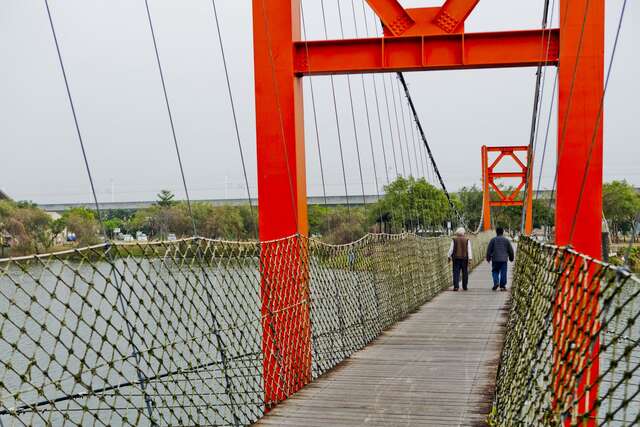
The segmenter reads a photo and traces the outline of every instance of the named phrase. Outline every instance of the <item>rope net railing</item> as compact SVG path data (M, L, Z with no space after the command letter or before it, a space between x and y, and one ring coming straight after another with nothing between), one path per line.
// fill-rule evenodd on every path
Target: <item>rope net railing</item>
M230 242L196 238L167 242L108 244L54 254L0 260L0 425L248 425L261 417L268 408L343 361L390 326L451 285L446 260L448 238L423 238L409 234L395 235L368 235L354 243L336 247L298 236L271 242ZM489 236L483 234L473 237L474 253L481 256Z
M640 424L640 280L627 271L598 261L567 248L541 244L529 239L522 239L519 244L513 284L512 302L506 336L497 378L497 389L492 417L493 425L507 426L522 425L560 426L565 425L629 426Z

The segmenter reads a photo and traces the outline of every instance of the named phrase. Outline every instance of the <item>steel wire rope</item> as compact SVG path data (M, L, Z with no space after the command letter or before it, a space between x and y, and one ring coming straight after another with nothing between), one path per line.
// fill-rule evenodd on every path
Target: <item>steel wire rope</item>
M382 126L382 122L379 103L377 85L376 76L371 74L374 90L374 95L376 106L376 112L378 120L379 130L380 135L381 147L383 155L383 161L385 169L385 173L387 185L390 183L389 172L389 167L387 159L385 146L384 141L384 134Z
M544 87L546 72L546 66L543 73L543 65L539 64L537 68L534 96L534 104L532 114L529 145L527 151L527 173L523 195L523 201L521 217L521 234L524 234L525 230L526 217L528 194L532 191L533 167L534 156L536 149L537 138L539 125L539 120L541 112L542 96L544 92ZM553 14L555 6L555 0L551 5L551 15L549 18L550 0L544 0L543 15L541 26L544 31L548 27L548 22L553 20ZM547 38L546 50L544 44L544 32L542 33L540 51L545 53L544 59L546 58L550 49L551 33L549 30Z
M233 94L229 74L228 67L221 30L216 4L214 0L212 0L212 9L216 27L225 76L228 95L232 113L236 139L238 147L243 173L246 189L248 202L250 210L252 224L254 229L254 233L257 241L259 238L257 224L257 219L252 200L244 154L239 129Z
M360 74L362 86L364 104L365 108L366 120L370 146L373 173L374 177L377 202L380 201L380 195L377 170L373 141L370 113L368 103L368 96L365 83L364 75ZM356 16L356 12L354 0L351 0L352 12L356 38L359 38L359 34ZM381 229L383 225L382 209L379 203L377 205L380 223ZM368 26L366 20L366 15L364 15L365 34L368 36ZM363 199L365 211L366 211L366 201L364 198L364 186L363 189Z
M394 140L393 133L393 128L391 118L391 111L387 93L386 74L383 74L381 79L383 83L383 89L385 97L385 101L387 114L387 120L390 136L390 140L392 151L394 165L395 175L396 173L396 178L401 176L398 166Z
M383 160L385 169L385 173L387 185L389 185L390 181L389 174L389 168L387 160L386 151L384 141L384 133L383 131L378 92L376 74L371 74L372 81L373 85L375 102L376 106L376 111L378 122L378 126L380 135L381 147L383 156ZM362 0L361 3L364 15L365 15L365 25L367 36L370 34L369 30L367 17L365 4L365 0ZM375 17L374 19L374 35L377 35L377 28L375 25ZM369 14L373 15L373 11Z
M336 96L334 76L330 75L331 90L333 103L334 117L336 125L337 136L339 149L340 158L344 189L347 207L347 213L350 220L351 217L351 209L349 197L344 159L343 144L339 120ZM322 14L322 18L325 40L328 40L328 33L326 15L324 0L320 0Z
M99 203L91 170L89 163L84 141L80 128L75 106L71 92L66 70L62 56L60 47L48 0L44 0L48 18L59 63L72 116L76 133L80 147L86 172L89 182L93 199L93 203L95 207L99 222L105 239L108 238L105 227L103 222L103 218Z
M404 109L402 99L401 89L399 81L396 78L396 87L397 91L399 108L401 113L400 114L402 121L402 126L401 128L403 132L406 151L409 168L410 178L413 178L415 184L417 169L415 174L413 168L411 158L409 144L410 146L406 124L406 117ZM414 197L409 197L409 199L413 201L414 207L414 219L418 228L419 228L420 224L419 217L419 211L416 203L415 194Z
M389 102L386 81L386 77L387 73L382 73L380 77L382 81L382 90L384 94L387 122L389 133L395 173L397 178L401 176L398 165L395 147L391 114L391 110ZM386 154L384 143L382 127L382 120L380 120L380 111L377 87L376 78L375 80L376 75L372 75L374 86L374 94L376 98L376 106L378 113L381 138L381 142L385 163L385 171L387 178L387 185L389 186L391 182L389 178ZM375 25L376 20L376 16L372 9L369 7L370 14L374 23L374 35L377 37L383 37L382 28ZM400 219L404 229L406 215L404 205L400 204ZM364 0L362 4L364 9Z
M425 173L425 161L421 147L417 141L416 134L415 123L410 120L410 126L414 148L414 152L417 160L419 155L420 164L419 162L420 168L420 179L421 179L428 183ZM427 211L423 210L423 225L426 229L427 221L426 212Z
M193 236L197 237L197 228L189 194L181 155L171 108L169 101L165 80L155 33L148 3L148 0L144 0L145 4L146 12L154 49L155 56L158 68L159 75L163 92L164 99L169 121L173 142L175 149L184 190L189 214L192 224L193 232Z
M140 352L134 341L134 329L126 315L126 310L125 306L121 280L122 275L118 273L115 261L111 255L107 232L103 219L87 154L79 124L75 106L71 92L67 74L63 59L48 0L44 0L48 19L66 91L67 96L72 114L75 128L82 154L87 175L90 185L98 218L107 247L106 254L112 268L110 275L113 274L116 285L117 293L117 298L122 310L122 317L125 323L129 340L131 344L133 352L133 356L136 362L135 366L138 383L142 388L146 408L152 425L156 425L153 419L152 403L150 398L146 391L147 384L146 375L142 371L140 367L141 363Z
M538 178L538 182L536 188L536 200L538 200L540 196L542 177L543 169L545 160L550 129L551 125L551 121L553 113L553 109L556 97L556 91L558 79L558 72L556 68L556 72L554 77L554 81L551 93L552 93L550 103L548 116L546 126L543 148L539 170Z
M401 119L402 119L402 129L404 136L405 146L407 154L407 158L408 162L410 175L415 177L410 152L408 134L406 126L406 115L404 109L404 104L405 103L401 102L402 98L402 92L399 81L396 79L395 84L398 97L398 101Z
M373 86L376 109L376 113L378 122L378 128L380 135L380 142L384 165L387 189L391 182L389 175L389 163L387 159L387 155L385 145L385 140L380 104L377 80L377 74L371 74L371 78ZM365 27L367 36L371 35L369 28L367 16L371 16L374 22L373 29L373 35L378 36L377 26L375 24L375 16L369 7L370 14L366 13L365 1L361 0L361 4L363 11ZM388 100L387 103L387 116L389 121L388 125L391 132L391 127ZM401 205L402 219L404 216L404 209ZM397 211L397 206L392 206L391 209ZM392 148L393 150L393 137L391 133ZM381 75L382 79L384 84L384 75ZM386 87L384 87L385 96L386 98ZM395 162L395 151L394 153L394 164ZM397 166L396 168L396 174L397 172Z
M595 120L595 124L588 150L587 160L585 164L583 176L582 177L580 190L577 201L569 236L568 245L572 243L578 216L583 197L589 170L593 156L593 152L602 121L604 107L604 103L613 67L615 56L620 38L620 34L626 10L627 0L624 0L621 10L617 26L616 33L609 62L606 76Z
M563 152L566 139L566 131L568 124L568 119L572 104L573 98L573 93L575 88L575 84L580 57L584 40L584 34L588 15L588 11L590 4L590 0L586 0L585 4L583 20L579 36L575 62L571 80L567 103L566 111L562 125L559 140L559 148L557 154L558 163ZM556 165L556 169L549 199L549 208L550 210L554 196L558 175L558 168ZM568 5L568 1L565 10L565 23L567 18Z
M366 201L364 183L362 165L360 153L358 132L354 106L351 82L351 75L348 74L346 77L351 115L353 127L354 137L358 166L362 195L363 203L363 207L366 207ZM339 22L341 36L344 40L344 28L342 14L340 4L340 0L336 0ZM357 25L355 30L357 35ZM355 14L354 16L354 25L355 23Z
M162 65L161 61L155 32L148 2L148 0L144 0L148 24L151 36L165 103L174 145L186 198L187 205L193 228L193 237L198 238L197 226L188 191L188 187L176 132ZM208 287L204 287L209 304L209 309L223 368L223 375L225 379L225 388L229 397L232 415L234 420L234 425L239 425L232 396L231 387L232 383L228 373L225 351L223 350L222 339L219 332L221 327L213 309L216 305ZM205 268L204 255L201 250L199 239L195 258L201 270L203 282L208 282L212 289L214 286ZM217 22L217 10L214 14Z
M412 138L414 149L414 154L418 162L419 159L419 173L422 178L426 179L425 161L423 153L420 146L417 141L416 132L416 127L414 122L409 119L410 121L411 136Z
M410 133L411 137L411 141L413 146L413 150L416 176L415 177L416 183L421 176L424 178L424 174L422 152L420 152L420 157L418 154L417 143L416 139L415 130L412 124L415 124L405 115L403 105L405 104L401 102L401 107L403 119L403 126L405 127L405 131L407 135L407 149L409 155L409 133ZM399 99L402 98L401 94L402 88L398 78L397 84L399 93ZM423 210L423 224L426 220L426 211ZM406 125L408 119L410 132L409 132L406 132ZM418 228L420 227L419 218L419 212L417 212L418 218ZM408 100L407 103L406 108L409 109ZM419 210L418 209L417 204L415 209Z
M393 81L391 76L389 74L389 80L390 89L394 111L396 121L395 122L397 130L398 140L398 148L400 152L401 162L403 174L404 177L407 177L405 161L404 157L404 153L402 145L402 140L400 128L400 124L396 101L395 92L393 88Z
M429 156L433 170L447 199L452 211L458 218L461 224L465 225L464 219L455 206L437 166L435 159L431 150L423 127L414 104L407 84L402 73L398 73L399 81L402 83L408 103L413 114L414 118L416 124L425 148Z
M393 133L393 128L391 116L391 110L388 97L386 80L386 73L382 75L383 88L385 97L385 101L387 112L387 119L389 128L390 138L391 145L394 163L394 167L396 172L396 182L399 177L403 176L400 172L397 160L396 151ZM401 217L402 229L404 232L405 226L405 219L407 216L405 212L404 206L405 205L401 204L402 208L401 213ZM388 90L392 91L392 87Z
M328 209L328 202L326 188L323 162L320 141L315 94L313 82L313 76L310 75L308 78L311 94L314 128L316 139L316 146L318 154L323 196L323 200L325 208ZM304 11L304 1L300 1L300 9L303 31L303 35L305 42L305 48L307 56L307 62L309 71L311 66L309 56L308 41ZM331 234L331 228L329 215L326 215L327 230Z

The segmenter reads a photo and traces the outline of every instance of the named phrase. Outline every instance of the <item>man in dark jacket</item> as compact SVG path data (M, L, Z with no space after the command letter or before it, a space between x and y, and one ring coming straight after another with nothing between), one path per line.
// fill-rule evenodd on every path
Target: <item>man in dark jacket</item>
M509 240L503 236L504 232L503 228L499 227L496 230L497 236L491 240L487 249L486 260L492 263L493 286L492 290L496 291L499 285L501 290L502 291L506 291L508 261L514 262L514 250Z
M455 237L452 239L448 253L449 262L453 262L453 290L458 291L459 287L460 273L462 273L462 286L464 291L468 291L468 268L471 263L473 258L471 241L465 236L465 229L461 227L456 230Z

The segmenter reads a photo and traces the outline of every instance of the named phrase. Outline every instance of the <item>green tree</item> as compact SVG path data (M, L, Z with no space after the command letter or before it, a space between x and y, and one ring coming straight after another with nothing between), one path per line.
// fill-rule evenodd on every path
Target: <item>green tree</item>
M385 223L385 230L393 232L404 230L416 231L420 228L441 228L448 219L452 218L453 212L443 191L435 187L422 178L417 180L412 177L406 178L400 177L385 187L385 195L370 211L371 219L380 222L380 216Z
M51 245L55 241L56 237L62 233L65 229L66 228L66 224L64 218L60 217L52 221L50 225L51 233Z
M555 211L549 204L547 200L534 199L532 204L533 222L533 228L540 228L544 226L548 226L549 227L553 225L555 221Z
M238 208L243 224L243 239L256 239L258 235L258 222L257 207L255 206L252 208L246 205L245 205Z
M461 205L460 211L464 218L466 223L470 230L477 230L482 215L483 201L483 195L481 190L474 184L472 187L464 187L459 191L457 195L460 201Z
M5 200L0 202L0 232L12 236L12 252L18 254L39 253L44 249L48 249L52 243L50 226L52 222L51 216L31 202L16 202Z
M156 204L164 208L168 208L174 206L176 203L175 199L174 201L175 196L171 191L163 189L157 195L158 200L157 200Z
M633 225L636 218L640 213L640 197L633 186L624 180L604 184L603 189L603 208L604 214L610 224L612 235L617 239L620 233L627 233L632 230Z
M95 244L99 242L100 225L97 220L95 212L89 209L83 208L73 208L65 211L62 216L68 230L76 235L77 241L80 246L86 246Z
M121 229L124 227L125 221L119 218L115 217L104 220L104 226L106 231L112 239L114 236L114 230L117 229Z
M327 209L322 228L323 232L323 240L332 244L343 244L352 242L364 236L368 231L369 221L367 215L366 209L362 207L351 207L349 208L340 206L340 207L331 208Z
M327 233L329 229L328 224L328 218L327 216L331 208L321 205L309 205L308 208L308 212L309 234L312 236L322 236Z

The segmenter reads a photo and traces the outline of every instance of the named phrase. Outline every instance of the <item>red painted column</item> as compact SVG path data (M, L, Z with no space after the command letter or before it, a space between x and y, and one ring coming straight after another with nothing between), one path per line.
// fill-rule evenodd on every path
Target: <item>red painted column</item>
M604 0L560 0L559 106L558 134L558 166L556 216L556 240L558 245L570 244L578 251L599 259L601 254L602 188L602 126L597 117L603 91L604 63ZM555 359L556 367L556 385L562 382L571 366L563 358L577 360L578 353L575 349L593 346L587 352L586 359L591 361L591 368L583 375L577 391L585 396L580 401L577 413L595 416L594 403L598 391L595 382L599 369L598 358L599 342L590 343L578 332L588 326L590 315L599 308L593 296L599 285L595 280L590 289L577 289L577 283L559 293L562 300L558 301L556 316L558 321L554 335L556 339ZM577 301L579 295L590 295L591 301ZM591 313L578 314L586 306ZM588 425L596 425L592 417ZM560 313L561 306L569 309ZM584 192L582 185L585 171Z
M306 236L308 231L303 116L302 81L294 76L294 55L293 42L300 40L301 31L300 14L300 0L253 0L254 55L258 189L259 233L261 243L261 281L263 373L266 409L284 399L311 380L311 350L308 279L307 244L304 238L296 237L278 242L267 242L296 235Z
M488 172L488 155L487 146L482 146L481 151L482 163L483 185L483 230L487 231L491 229L491 220L490 197L490 190Z

